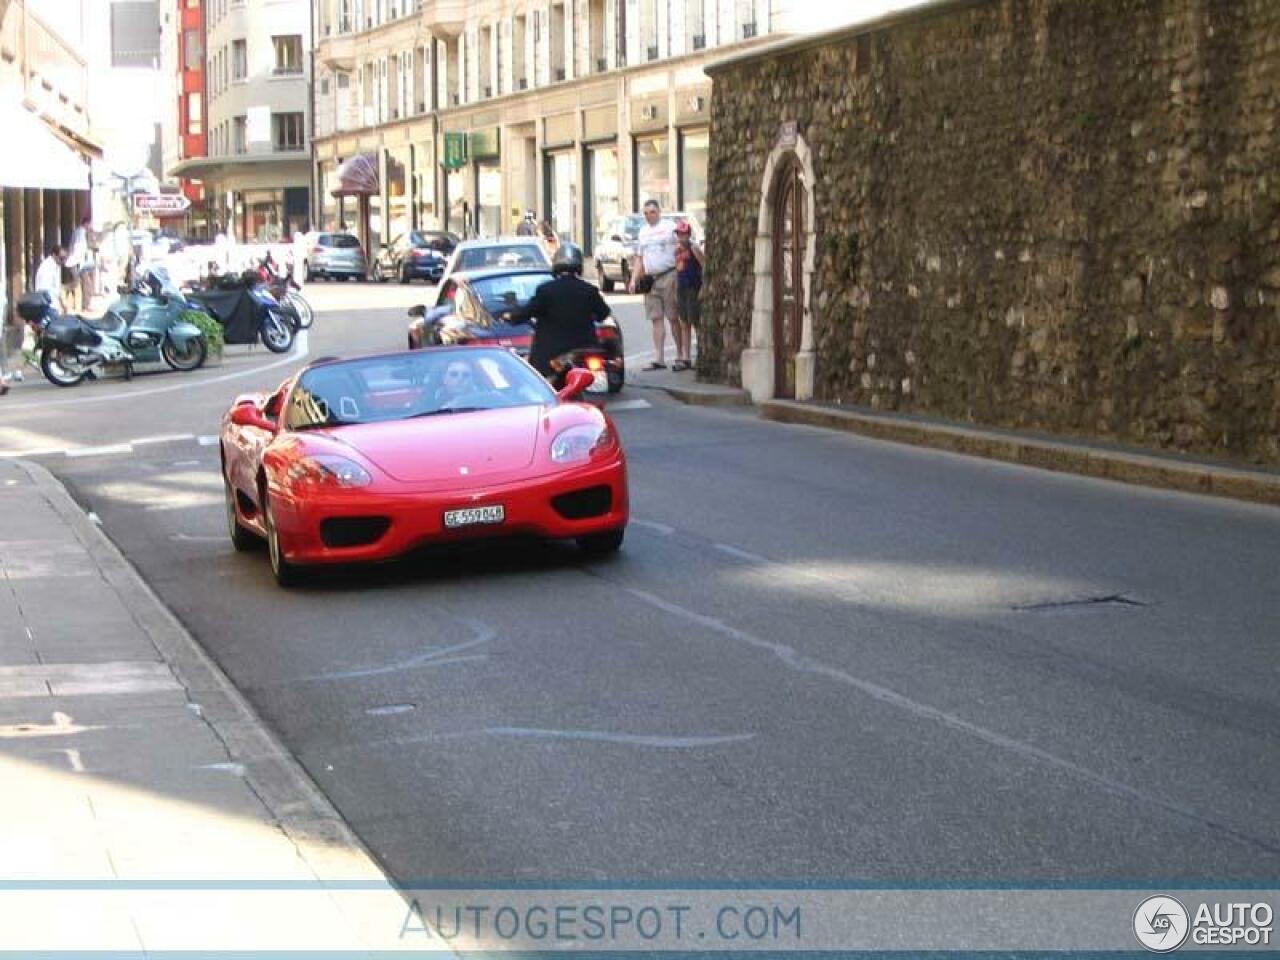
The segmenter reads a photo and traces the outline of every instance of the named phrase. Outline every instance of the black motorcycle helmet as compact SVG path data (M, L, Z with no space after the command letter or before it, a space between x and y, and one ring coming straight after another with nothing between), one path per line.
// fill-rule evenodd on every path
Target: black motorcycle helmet
M557 276L567 273L581 276L584 268L584 256L580 247L573 243L564 243L557 249L552 259L551 272Z

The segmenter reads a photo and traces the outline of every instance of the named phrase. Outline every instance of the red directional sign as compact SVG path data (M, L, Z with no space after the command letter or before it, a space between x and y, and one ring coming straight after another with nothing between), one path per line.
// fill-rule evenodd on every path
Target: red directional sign
M138 193L133 195L134 210L151 212L160 216L181 214L187 211L191 205L190 199L181 194L154 194Z

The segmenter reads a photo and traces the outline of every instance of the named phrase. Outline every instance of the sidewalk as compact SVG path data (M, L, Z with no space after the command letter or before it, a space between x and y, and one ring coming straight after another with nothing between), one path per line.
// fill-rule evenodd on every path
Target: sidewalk
M407 906L317 788L117 550L44 468L24 461L0 462L0 811L0 951L118 950L130 956L160 950L398 950Z

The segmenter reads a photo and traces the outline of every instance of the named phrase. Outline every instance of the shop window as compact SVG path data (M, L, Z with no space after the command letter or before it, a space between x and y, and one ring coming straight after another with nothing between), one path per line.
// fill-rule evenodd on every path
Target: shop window
M650 199L656 200L664 212L673 209L675 193L672 187L669 158L670 147L668 136L637 138L635 142L635 155L636 187L635 208L639 209L643 203Z
M679 208L693 217L701 224L705 221L709 150L709 132L705 130L680 133L680 168L681 174Z
M273 36L273 42L275 53L275 61L274 74L297 74L303 72L302 55L302 39L300 35Z
M275 152L284 152L300 150L304 147L304 134L303 113L299 112L272 114L272 126L273 144Z

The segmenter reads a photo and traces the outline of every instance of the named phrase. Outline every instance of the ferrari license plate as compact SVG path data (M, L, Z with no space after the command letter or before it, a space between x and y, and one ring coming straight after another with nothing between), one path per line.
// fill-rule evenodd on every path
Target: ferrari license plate
M505 508L501 505L487 506L461 509L444 512L444 526L451 529L467 526L501 524L505 519Z
M608 376L606 371L600 370L594 372L593 384L588 388L589 392L598 393L607 392L608 388Z

